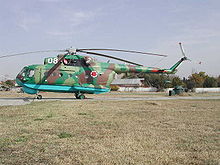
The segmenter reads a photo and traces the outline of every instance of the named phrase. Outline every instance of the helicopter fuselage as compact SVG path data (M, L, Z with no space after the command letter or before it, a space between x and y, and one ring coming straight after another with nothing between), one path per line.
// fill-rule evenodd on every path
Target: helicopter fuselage
M135 66L136 65L119 64L99 62L90 57L86 56L72 55L68 55L55 69L51 69L58 63L60 57L46 58L44 61L44 65L32 65L24 67L21 72L17 75L16 80L17 84L23 87L23 91L29 94L36 94L41 91L55 92L76 93L83 93L96 94L108 92L110 91L110 85L115 78L116 74L123 73L165 73L169 74L174 73L176 68L184 59L179 60L171 69L163 69L151 67Z

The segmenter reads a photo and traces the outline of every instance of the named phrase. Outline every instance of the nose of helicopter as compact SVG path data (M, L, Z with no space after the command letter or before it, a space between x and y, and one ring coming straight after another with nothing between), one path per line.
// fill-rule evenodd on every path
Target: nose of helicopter
M22 75L18 74L16 77L16 79L22 80L24 77Z
M16 83L20 86L22 86L23 85L22 80L22 76L18 75L17 75L16 79Z
M26 67L24 67L18 74L16 77L16 83L21 86L22 86L22 85L25 80L25 75Z
M22 76L21 71L16 77L16 82L19 86L23 86L22 85L24 81L24 76Z

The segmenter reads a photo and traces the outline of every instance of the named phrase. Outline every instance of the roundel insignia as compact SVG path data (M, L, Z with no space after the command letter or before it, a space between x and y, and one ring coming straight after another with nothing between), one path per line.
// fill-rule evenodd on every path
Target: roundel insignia
M89 74L94 78L98 76L98 73L95 71L93 71Z
M66 59L64 59L63 62L65 65L68 64L68 60Z

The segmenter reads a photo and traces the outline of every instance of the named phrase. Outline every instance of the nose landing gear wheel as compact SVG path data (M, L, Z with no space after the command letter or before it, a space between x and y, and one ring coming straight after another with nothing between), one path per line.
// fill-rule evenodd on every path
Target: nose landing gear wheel
M80 93L76 93L75 95L76 99L85 99L85 95Z
M43 99L42 98L42 95L37 95L36 99L37 98L39 100Z

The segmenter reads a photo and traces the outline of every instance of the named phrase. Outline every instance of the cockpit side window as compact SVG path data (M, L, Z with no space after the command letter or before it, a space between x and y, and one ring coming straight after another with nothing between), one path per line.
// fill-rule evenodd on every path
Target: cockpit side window
M34 70L29 70L28 78L29 77L33 77L35 72Z
M21 75L24 77L25 77L25 73L24 71Z

